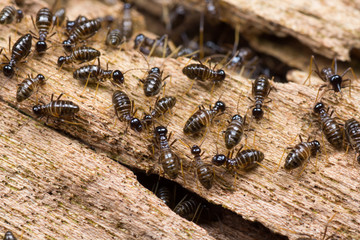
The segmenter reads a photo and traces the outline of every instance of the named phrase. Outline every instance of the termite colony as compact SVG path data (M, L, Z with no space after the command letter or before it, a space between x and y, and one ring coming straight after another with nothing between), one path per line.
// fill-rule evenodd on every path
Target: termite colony
M34 29L21 33L14 44L10 47L10 38L8 54L3 54L2 69L5 79L17 78L22 80L16 92L17 106L28 100L44 86L48 86L52 77L40 72L35 75L31 72L24 74L18 69L24 69L35 58L48 59L54 49L63 47L63 54L58 56L53 67L67 78L79 80L84 86L97 84L96 93L100 84L110 84L112 95L108 103L113 106L112 113L121 122L126 138L132 134L144 140L149 147L147 154L153 159L160 173L173 180L181 177L185 184L191 178L202 191L210 191L221 182L218 172L222 169L227 174L234 175L234 183L230 185L230 189L236 188L236 177L240 171L250 174L256 174L255 167L262 166L272 174L279 170L282 162L286 171L301 167L300 174L311 157L318 157L322 152L324 141L317 140L315 133L305 142L299 133L300 142L292 147L287 156L273 169L267 165L267 153L248 145L248 134L260 136L265 133L256 129L264 120L269 120L268 113L274 95L278 94L274 81L278 77L263 66L257 53L247 46L240 47L236 39L233 47L211 40L199 42L195 39L203 39L203 24L199 26L200 31L199 36L189 36L187 32L182 32L181 23L186 18L185 7L178 5L171 9L164 23L167 34L156 38L149 36L145 33L134 33L132 15L133 3L124 1L121 20L108 15L91 18L87 16L79 16L72 20L67 19L65 8L42 8L29 18L13 6L6 6L0 13L0 24L18 24L23 21L30 21ZM333 66L320 69L314 56L311 56L309 78L313 72L326 83L320 87L309 112L320 124L322 133L331 146L338 151L345 151L348 147L356 150L357 160L360 165L360 123L353 118L339 122L324 104L328 92L342 93L342 89L349 86L357 77L351 67L339 75L336 59ZM33 116L39 119L43 117L52 118L63 124L82 125L77 120L77 115L81 113L80 106L69 100L60 100L63 94L59 93L56 101L52 93L50 102L46 104L38 104L38 98L32 108ZM236 96L230 96L237 101L237 105L229 104L224 99L227 93L222 93L216 101L213 97L230 81L232 73L239 73L254 79L248 93L241 92ZM196 198L186 198L175 206L169 198L169 190L161 186L154 192L178 214L190 220L196 219L195 211L199 205ZM122 69L109 61L104 64L101 60L106 57L106 51L119 51L125 49L135 55L133 64L138 66L131 69ZM182 133L176 132L170 124L174 115L183 105L188 104L184 100L186 96L192 96L199 104L194 111L186 114ZM142 88L144 100L141 104L134 102L138 93L134 94L128 87L134 78L127 73L131 71L141 71L144 75L136 80ZM179 92L176 96L164 94L169 87L173 93L177 85L172 78L176 75L181 75L190 81L184 92ZM165 63L175 58L183 62L193 56L198 61L182 65L178 72L167 72ZM192 85L198 85L212 101L202 102L192 95ZM217 153L205 153L203 149L209 138L215 138ZM208 0L204 11L205 19L212 19L217 13ZM88 46L95 40L103 39L104 50ZM239 113L239 100L249 98L248 107ZM162 65L154 65L148 62L158 62L161 57ZM37 41L32 52L33 38ZM222 61L215 61L220 55ZM179 143L186 145L183 149ZM170 139L176 134L175 140ZM3 45L1 52L5 50Z

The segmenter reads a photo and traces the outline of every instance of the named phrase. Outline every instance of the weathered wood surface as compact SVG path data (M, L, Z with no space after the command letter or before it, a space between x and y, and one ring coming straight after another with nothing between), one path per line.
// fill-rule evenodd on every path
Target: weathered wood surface
M188 149L179 143L174 145L175 151L183 157L185 181L181 176L175 180L188 189L197 193L209 201L220 205L250 220L260 222L270 229L295 239L300 236L294 232L306 233L316 237L322 232L328 219L335 213L337 213L328 230L329 234L335 233L343 239L359 238L360 206L360 186L358 182L359 166L353 160L354 153L337 152L325 142L328 159L322 154L317 165L318 171L310 163L299 179L295 176L299 172L287 173L282 168L275 173L270 172L262 168L258 168L251 172L242 174L235 184L236 191L231 191L227 188L235 179L228 173L223 174L227 184L218 181L212 189L208 191L197 185L193 172L189 167L192 160ZM51 93L59 94L63 91L66 95L63 99L70 99L80 105L81 110L76 118L82 125L61 124L53 127L73 138L78 139L124 164L146 170L158 172L160 168L155 160L150 159L151 153L147 148L148 136L138 134L130 130L124 135L126 124L118 122L114 124L115 114L110 102L114 88L109 82L103 83L94 99L95 87L88 88L81 98L83 84L72 78L71 66L59 71L56 66L57 57L64 53L57 42L58 36L54 36L54 47L43 58L30 54L27 64L19 65L22 70L18 82L24 78L26 73L41 73L50 78L45 87L39 90L39 101L49 102ZM319 85L306 86L293 83L288 84L274 84L277 90L270 93L273 102L268 104L270 108L264 119L257 123L253 121L252 126L255 130L247 133L249 146L256 132L255 147L264 152L266 157L264 164L271 169L275 169L285 148L290 145L295 136L300 133L306 136L318 128L314 122L308 131L312 119L310 114ZM228 105L227 114L221 116L211 129L202 147L208 156L216 153L215 141L221 128L231 116L236 113L236 103L240 96L239 110L242 115L252 103L247 97L251 91L251 81L234 74L210 96L210 88L195 83L189 93L185 94L191 83L181 72L182 67L187 63L187 59L168 59L164 65L164 74L172 74L172 79L166 86L166 95L176 95L178 101L173 114L159 120L162 124L169 124L168 129L174 133L174 138L178 138L191 145L200 143L200 138L196 139L182 135L182 128L186 120L198 105L213 103L219 96ZM89 44L102 50L102 62L104 67L106 61L111 61L110 68L124 70L136 67L147 67L146 62L137 52L128 47L125 52L107 48L102 42L106 31L101 31ZM360 101L359 82L353 82L352 98L348 98L347 89L339 102L330 94L326 95L325 102L334 106L338 115L345 119L353 116L359 119L357 103ZM145 73L138 71L127 73L123 88L135 102L139 108L138 115L154 103L155 99L144 99L142 86L135 76L140 77ZM3 33L0 40L0 46L6 47L8 33L15 39L20 37L13 31L17 28L24 34L32 25L28 15L23 25L0 26ZM15 106L16 78L8 81L0 74L0 83L6 83L1 92L2 101ZM35 102L35 96L18 105L19 110L33 116L31 110ZM25 123L31 128L44 128L33 121L27 122L18 120L19 127ZM151 66L162 65L164 59L150 59ZM99 5L97 9L104 9L101 14L112 13L108 7ZM219 151L225 152L220 135L218 142ZM221 175L225 170L217 167L216 174ZM90 16L96 17L95 13L86 8ZM87 15L84 9L78 6L82 14ZM69 9L71 18L77 15ZM68 158L74 158L79 154L76 152ZM22 129L16 137L21 137ZM7 207L0 210L8 212ZM0 3L1 8L7 3ZM109 160L102 156L104 162ZM26 203L31 201L24 198Z
M0 140L1 164L0 183L0 215L1 221L0 226L1 236L8 230L12 230L15 235L24 239L173 239L190 238L201 239L214 239L198 226L179 217L150 192L141 186L131 171L102 154L90 149L90 147L57 132L20 113L3 102L0 102L1 121Z

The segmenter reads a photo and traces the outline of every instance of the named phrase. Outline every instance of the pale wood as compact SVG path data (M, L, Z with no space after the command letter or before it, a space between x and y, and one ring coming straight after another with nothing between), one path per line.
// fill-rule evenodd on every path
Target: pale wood
M188 189L197 193L209 201L220 205L242 216L246 219L260 222L270 229L294 239L300 236L296 233L307 233L317 238L323 230L328 219L335 213L337 214L329 227L329 234L335 233L343 239L360 237L359 227L360 187L358 179L359 165L354 162L354 152L347 153L335 151L329 144L325 142L328 159L322 154L317 164L319 168L316 172L313 165L309 164L298 180L297 172L289 173L280 168L275 174L260 167L249 173L244 174L235 183L236 190L230 192L228 188L235 179L228 173L223 174L226 184L219 180L209 192L197 184L193 172L189 167L192 160L188 149L178 142L173 148L182 157L185 170L185 180L180 176L175 180ZM151 153L147 148L149 137L145 134L141 135L130 130L124 135L126 124L117 122L114 126L115 113L111 105L111 98L114 88L109 82L102 84L94 100L95 88L88 88L84 97L79 97L84 85L72 78L71 66L58 72L56 65L57 57L64 53L60 46L52 48L50 53L41 58L30 55L26 64L19 66L26 72L42 73L47 77L51 76L46 86L39 91L40 101L49 102L51 93L65 92L65 99L71 99L82 107L76 119L83 125L60 124L52 127L73 138L78 139L124 164L149 171L159 172L158 162L150 159ZM226 114L218 118L220 122L211 127L211 132L207 135L202 147L206 152L205 156L211 156L216 153L215 140L219 136L218 147L221 152L225 152L221 135L217 135L230 117L236 113L236 103L240 95L239 111L243 115L252 103L247 97L251 91L251 80L233 74L225 80L223 85L210 95L211 83L206 87L196 83L186 96L185 93L192 83L181 72L182 67L187 63L189 59L167 59L164 65L164 75L171 74L173 79L166 84L166 95L176 95L178 102L172 116L166 116L165 120L159 119L160 124L168 124L168 129L174 133L174 139L178 138L189 144L200 144L200 140L183 135L182 129L186 120L199 104L207 105L214 102L220 97L229 107ZM306 86L293 83L283 84L274 84L278 91L271 92L270 97L274 101L268 104L271 110L266 109L265 118L258 123L253 121L251 127L256 131L249 131L247 140L250 147L255 133L256 137L255 147L264 152L266 157L264 164L271 169L275 169L285 148L299 142L293 139L300 133L306 136L313 132L317 132L318 126L313 122L311 129L307 131L313 118L310 115L319 85ZM89 41L91 45L102 50L102 62L104 67L107 60L111 61L110 68L118 68L123 71L136 67L147 67L146 62L137 52L131 49L132 43L127 46L126 51L110 50L101 42ZM345 119L355 117L359 119L358 104L360 97L358 82L352 82L357 88L352 89L352 97L348 98L348 90L344 90L343 98L338 102L332 94L326 94L325 103L333 105L338 115ZM134 71L126 75L126 81L123 88L135 102L139 109L138 114L150 107L156 99L144 99L142 86L135 76L142 77L144 72ZM2 101L15 106L16 78L6 82L6 87L1 91ZM18 105L19 110L32 116L31 109L35 102L35 96ZM19 36L14 33L15 25L1 27L5 35L11 32L13 40ZM24 25L19 26L20 32L25 33L30 27L30 21L27 17ZM46 129L41 125L19 120L19 126L24 124L41 129ZM151 58L151 66L164 64L164 60ZM7 46L7 38L0 39L0 46ZM216 172L220 177L225 170L217 167ZM104 39L105 30L94 39ZM0 80L3 84L7 80L1 74ZM85 8L79 8L86 16ZM19 82L26 74L22 73Z
M20 113L3 102L0 102L1 117L0 146L1 157L0 190L1 195L0 210L1 221L0 226L0 237L9 229L19 238L26 239L177 239L185 238L206 239L213 239L206 231L195 224L185 220L170 210L153 194L141 186L132 172L126 168L110 159L104 154L91 150L90 147L57 132Z

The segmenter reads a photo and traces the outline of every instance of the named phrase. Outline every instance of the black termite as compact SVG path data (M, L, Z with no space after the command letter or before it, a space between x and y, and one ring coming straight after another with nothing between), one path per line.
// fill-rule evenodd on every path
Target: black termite
M156 196L160 198L164 203L165 204L170 207L170 206L172 202L172 193L169 187L165 186L160 186L156 193Z
M105 43L110 46L115 47L119 46L120 44L124 42L123 39L123 32L119 29L114 29L110 30L109 28L109 31L108 31Z
M264 114L263 107L264 101L267 96L268 98L268 96L272 89L276 89L275 88L271 86L269 79L264 75L261 75L253 82L252 87L252 95L254 99L250 99L255 102L254 105L250 106L250 108L253 107L252 114L255 119L258 120L262 119ZM271 100L267 101L270 102Z
M218 154L213 157L212 162L214 165L219 166L226 164L225 165L228 170L232 172L237 170L241 170L248 171L259 165L264 159L264 153L258 150L254 149L248 149L242 150L243 146L241 146L241 147L238 151L235 158L227 157L226 156L222 154Z
M353 149L355 150L358 155L357 160L360 165L360 123L356 120L353 117L345 122L345 133L347 140L350 144Z
M99 57L100 57L101 53L97 50L93 48L85 46L81 46L81 47L74 48L68 56L60 56L58 59L57 65L60 67L64 64L68 64L70 63L77 62L80 64L93 60Z
M225 131L225 136L224 136L226 148L230 150L231 149L235 147L241 140L243 135L244 129L245 119L240 116L239 114L235 114L232 118L230 122Z
M17 63L28 56L31 50L32 39L32 35L30 34L26 34L18 39L15 43L12 48L11 54L11 58L10 60L5 56L8 60L8 64L3 67L3 72L6 77L12 78L15 72L14 68L15 68Z
M327 83L320 86L318 92L319 93L322 88L327 87L329 87L327 91L332 90L335 92L341 92L341 88L342 88L346 87L342 84L349 81L350 81L351 84L351 79L343 79L344 76L350 71L351 71L354 78L356 78L353 70L351 67L347 68L340 76L337 72L337 61L335 57L334 62L334 67L325 67L320 71L315 59L314 55L311 56L309 75L307 79L305 80L304 85L310 77L312 70L312 63L314 63L315 67L315 72L319 77L322 80Z
M63 41L63 46L66 51L70 52L77 42L81 40L85 40L91 37L97 33L97 32L101 27L101 20L99 19L92 19L94 20L89 20L81 23L75 26L74 27L69 34L69 35L68 39Z
M337 123L335 119L331 117L333 113L333 110L329 115L328 113L329 107L326 111L325 106L322 102L320 102L315 105L313 112L317 115L321 124L321 128L328 142L338 149L342 149L343 147L344 141L343 143L344 137L344 130L339 123Z
M157 100L152 111L151 112L151 116L154 118L158 118L163 115L174 107L176 103L176 97L172 96L166 96L162 98Z
M4 236L3 240L17 240L17 239L13 234L11 231L7 231Z
M195 162L196 174L199 181L205 188L209 190L213 185L215 173L212 165L210 164L204 163L201 157L204 153L203 151L201 154L201 149L199 146L195 145L191 147L191 154L193 155Z
M66 14L66 10L63 8L58 9L55 13L54 13L52 21L53 26L62 26L62 25L65 20Z
M9 24L13 22L15 18L17 23L21 22L23 17L24 17L22 10L18 9L17 11L13 6L7 6L3 8L0 13L0 24Z
M207 110L201 105L197 111L188 119L182 131L186 134L197 134L199 133L211 124L213 119L218 115L224 112L226 107L225 103L221 101L217 101L214 106L214 107Z
M133 101L130 101L130 99L125 92L118 90L116 90L113 94L112 98L112 102L114 106L115 112L118 118L121 122L125 121L129 123L131 129L136 130L134 131L140 132L143 130L143 126L140 120L139 119L134 117L134 105Z
M300 143L293 147L289 154L287 156L285 160L285 164L284 166L285 170L291 170L299 167L306 161L311 157L314 157L320 150L321 145L320 144L317 140L314 140L310 142L303 142L301 137L299 134L300 142Z
M170 55L171 55L171 49L167 46L165 46L165 40L167 37L167 35L164 35L158 39L152 39L142 34L138 34L135 38L134 43L134 47L135 49L139 49L143 54L148 55L151 53L152 56L161 57L166 57Z
M132 3L124 3L123 12L123 18L121 24L121 28L123 37L127 40L129 40L131 37L133 33L133 24L131 14Z
M141 120L143 124L145 129L150 129L150 126L154 123L154 119L159 118L159 117L164 115L165 113L169 111L175 106L176 102L176 98L172 96L166 96L160 99L159 98L157 99L153 109L150 108L150 114L145 114L142 120Z
M201 204L194 199L195 198L190 198L190 199L179 202L173 211L180 216L187 219L188 220L192 221L195 219L197 211L200 205Z
M107 79L110 79L111 83L115 86L119 86L123 84L124 82L124 77L123 73L119 70L108 70L108 65L106 69L106 70L101 68L100 64L100 60L98 60L98 65L89 65L83 66L73 72L73 76L74 78L79 80L84 81L91 83L98 83L103 82Z
M139 80L143 83L144 95L148 97L157 95L160 91L161 90L162 82L171 76L169 75L162 79L163 71L162 71L157 67L152 67L148 72L148 74L146 78L142 80Z
M34 114L41 118L44 117L48 117L46 118L52 117L57 118L61 121L68 120L72 120L75 118L75 114L80 110L79 106L71 101L67 100L60 100L63 94L60 94L58 98L54 101L53 98L54 94L52 94L50 103L43 105L34 105L33 110Z
M168 139L167 134L168 131L166 127L162 126L157 126L154 131L154 136L155 146L160 150L158 150L160 155L158 159L161 164L162 164L163 170L171 179L175 179L178 175L180 170L180 164L181 166L180 160L177 154L175 154L173 150L171 148L172 145L175 141L174 140L172 144L169 144L170 135Z
M257 62L258 58L255 54L254 51L249 48L245 47L244 48L240 48L229 61L226 65L227 65L227 68L236 69L241 69L242 67L247 68L249 68L255 70L254 68L255 66L253 65Z
M211 69L205 65L200 62L199 64L191 64L184 67L182 71L184 75L186 75L188 78L197 80L202 81L211 81L215 84L223 82L226 76L226 75L225 71L221 69L219 70L212 69Z
M32 17L32 20L35 27L38 31L38 37L33 37L39 41L35 44L35 49L39 54L43 54L47 49L46 39L49 32L52 25L53 27L53 15L51 11L47 8L41 8L37 13L35 23Z
M25 80L18 85L18 86L16 98L17 102L21 102L25 100L31 96L40 86L45 84L45 78L42 74L38 74L35 78L29 75L28 78L24 79Z

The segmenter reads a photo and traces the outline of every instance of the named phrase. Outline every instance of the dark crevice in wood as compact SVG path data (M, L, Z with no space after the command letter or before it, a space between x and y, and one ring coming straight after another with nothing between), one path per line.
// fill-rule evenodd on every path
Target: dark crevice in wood
M177 45L183 45L184 43L181 37L184 33L190 40L199 38L199 26L200 16L199 12L187 9L186 16L183 24L182 24L177 28L169 32L166 31L164 24L160 19L159 14L161 14L161 6L158 7L160 11L153 12L149 12L149 9L155 9L153 8L146 8L142 5L138 5L138 10L143 14L146 19L146 27L148 31L155 33L160 36L168 34L170 39ZM222 47L224 47L231 51L234 43L235 30L232 26L224 22L218 21L210 18L206 18L204 28L204 42L211 41ZM256 66L256 69L251 76L251 78L255 78L262 74L268 75L270 77L274 76L276 82L287 82L286 77L287 72L291 69L291 67L272 56L264 53L259 52L253 49L257 56L259 56L259 62ZM250 47L249 41L244 38L242 32L239 35L239 48L244 47ZM217 58L213 60L219 63L222 59ZM263 37L270 38L274 37L271 34ZM236 72L240 72L239 68ZM229 71L230 75L231 71Z
M224 239L228 240L243 239L253 239L276 240L284 240L288 237L272 232L262 224L258 222L249 221L242 218L242 216L238 215L223 207L209 202L205 199L194 193L184 188L177 183L161 177L155 174L148 175L143 171L138 169L130 168L137 176L137 180L145 187L154 193L156 186L167 186L172 192L176 192L175 202L173 199L171 207L173 209L182 198L187 195L186 199L193 198L200 203L203 209L201 214L198 220L194 222L206 230L210 235L216 239Z

